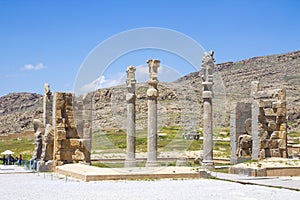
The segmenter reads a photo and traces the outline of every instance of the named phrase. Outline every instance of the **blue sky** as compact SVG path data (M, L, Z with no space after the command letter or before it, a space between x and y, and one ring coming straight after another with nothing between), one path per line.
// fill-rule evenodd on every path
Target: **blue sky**
M158 1L154 0L148 1L131 0L127 1L116 0L104 1L80 0L68 1L51 0L47 1L29 0L25 1L9 0L0 0L0 96L13 92L30 92L43 93L43 84L48 81L53 91L72 91L80 67L91 51L99 44L112 36L131 29L147 27L160 27L174 30L182 33L192 38L207 50L214 49L217 63L229 61L236 61L252 57L289 52L300 49L300 28L299 24L300 14L300 1L294 0L249 0L233 1L228 0L184 1ZM104 75L107 83L124 78L124 71L130 62L135 65L145 64L146 59L155 57L161 60L163 65L168 66L180 76L195 70L186 61L166 52L145 50L140 52L123 55ZM102 76L99 72L95 72L98 77Z

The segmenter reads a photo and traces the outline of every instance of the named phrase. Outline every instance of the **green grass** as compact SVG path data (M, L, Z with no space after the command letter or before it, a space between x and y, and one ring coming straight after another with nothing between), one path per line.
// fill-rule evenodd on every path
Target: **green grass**
M159 134L166 134L166 136L158 137L158 151L171 151L175 150L179 151L188 150L192 151L193 150L200 150L202 146L202 141L188 140L184 140L182 134L185 131L176 126L171 127L164 127L160 130ZM93 133L92 147L92 151L101 150L107 152L124 152L126 149L126 133L123 131L114 132L116 131L98 131ZM136 135L136 152L147 152L147 130L137 130Z
M288 132L288 135L291 137L300 137L300 132Z
M14 152L15 153L14 156L16 156L20 154L22 154L23 158L23 160L28 160L32 158L32 156L34 149L34 141L31 139L22 139L20 140L16 139L13 139L9 140L0 140L0 152L2 152L8 149Z
M228 173L228 168L216 168L211 171L222 173Z
M177 126L173 126L169 127L162 127L159 132L159 134L166 134L166 136L158 137L158 152L169 151L197 151L202 149L203 140L184 140L182 134L186 131ZM106 153L111 153L126 152L126 133L123 131L107 130L109 131L97 131L93 133L92 138L92 151L93 153L98 150L104 151ZM0 140L0 153L8 149L15 152L15 156L16 155L22 154L24 160L29 160L32 156L34 148L34 139L13 139L9 140ZM137 130L136 135L136 152L147 152L147 130ZM214 156L220 157L228 157L230 154L230 142L214 142L214 149L218 152L214 152ZM217 136L217 132L224 131L228 130L225 128L219 128L214 131ZM300 134L292 132L288 134L296 135ZM203 134L199 131L201 136Z
M166 136L158 137L158 152L171 151L197 151L202 149L203 141L201 140L185 140L182 135L185 131L178 126L172 126L170 127L162 127L159 132L159 134L166 134ZM107 131L98 131L93 133L92 148L93 153L98 150L104 151L106 153L126 152L126 133L123 131ZM215 151L214 154L215 157L230 157L230 142L225 141L216 141L213 146ZM147 152L147 130L137 130L136 135L136 152ZM218 128L214 130L214 137L218 137L220 135L218 133L222 131L226 132L230 130L227 128Z
M295 138L300 138L300 132L288 132L288 134L287 135L293 138L293 140L296 144L300 144L300 140Z

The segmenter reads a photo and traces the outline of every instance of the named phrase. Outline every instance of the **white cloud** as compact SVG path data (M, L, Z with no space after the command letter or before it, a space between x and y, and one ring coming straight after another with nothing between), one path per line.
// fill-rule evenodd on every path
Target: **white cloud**
M149 78L149 70L148 66L141 65L141 66L136 67L136 80L141 83L142 82L146 82Z
M181 74L174 69L165 65L160 65L160 67L158 69L158 80L161 82L171 82L176 80L182 76ZM136 78L138 82L145 82L149 80L149 70L148 66L144 65L143 65L136 67Z
M85 93L89 92L94 91L101 88L107 88L119 85L125 83L122 79L124 75L118 74L113 80L112 78L108 78L108 79L104 76L103 75L99 77L95 80L90 83L89 83L85 85L80 88L80 93Z
M26 71L30 71L34 70L35 71L44 69L47 67L42 63L40 63L36 65L30 64L28 64L24 65L21 69Z
M87 84L83 86L79 89L79 93L86 93L94 91L98 89L105 88L107 88L119 85L125 84L126 80L126 74L125 72L123 73L118 73L115 75L111 77L109 75L108 79L106 76L102 75L90 83ZM182 76L175 70L174 69L164 65L164 66L161 65L158 72L158 78L160 82L171 82L176 80ZM149 70L148 66L144 65L141 65L136 67L136 79L138 83L147 82L149 79Z

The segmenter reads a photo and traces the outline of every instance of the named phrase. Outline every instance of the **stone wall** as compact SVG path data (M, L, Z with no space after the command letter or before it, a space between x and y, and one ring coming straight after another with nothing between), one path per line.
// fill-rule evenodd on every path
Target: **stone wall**
M231 106L230 121L230 125L231 157L231 163L234 164L245 161L246 159L250 157L251 159L251 153L250 151L250 155L244 155L247 153L245 153L241 156L239 156L239 152L243 151L243 145L245 149L247 145L243 144L244 142L248 143L248 139L250 139L251 137L251 150L252 148L252 144L251 129L248 124L251 119L251 103L247 103L239 102L237 103L233 103Z
M79 129L77 130L74 117L75 116L73 108L73 98L74 98L72 93L68 93L56 92L53 98L53 116L54 138L54 147L53 160L64 163L80 162L90 162L90 144L91 140L90 135L90 127L87 126L87 122L82 119L81 123L78 124ZM81 129L80 133L77 131ZM81 112L80 110L75 113Z
M253 99L252 110L252 128L253 144L253 148L252 159L263 159L267 157L280 157L287 158L287 127L286 104L286 92L284 89L266 90L262 90L259 85L259 81L254 81L256 82L252 82L252 95Z

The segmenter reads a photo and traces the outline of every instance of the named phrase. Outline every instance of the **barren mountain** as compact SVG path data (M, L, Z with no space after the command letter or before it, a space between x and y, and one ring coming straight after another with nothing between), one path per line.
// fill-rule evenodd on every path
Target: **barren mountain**
M32 127L32 122L34 118L41 119L42 117L42 95L33 93L10 93L10 94L0 97L0 134L9 133L18 133L23 131Z
M250 85L252 80L260 80L262 84L265 88L285 88L287 92L287 109L289 124L289 129L293 131L300 131L300 51L283 54L258 57L240 61L217 64L214 75L214 93L215 97L213 101L214 105L214 124L218 126L228 126L229 118L230 104L235 101L251 101L250 92L251 88ZM165 126L178 125L182 126L186 129L190 129L194 126L201 126L202 107L201 90L201 73L195 72L183 77L172 83L159 83L158 89L160 94L158 104L158 119L159 126ZM18 132L28 129L32 127L31 121L35 118L42 119L42 96L38 94L24 93L13 93L0 98L0 134ZM126 90L125 85L98 90L88 96L92 97L93 111L93 127L96 129L106 129L111 128L124 129L126 125L126 103L125 98ZM137 128L144 129L147 124L147 104L146 91L148 86L144 83L137 84L136 116L137 122Z

